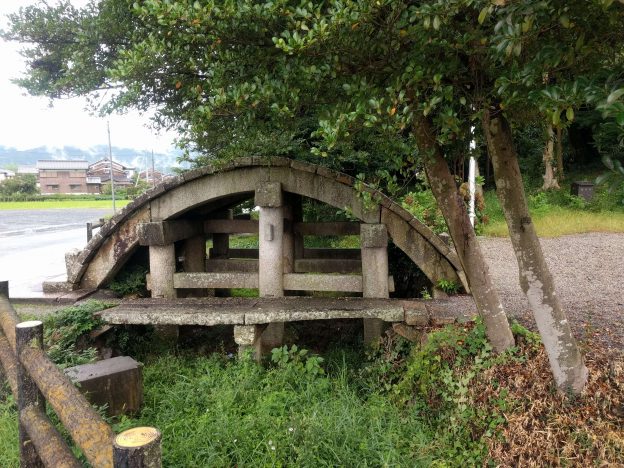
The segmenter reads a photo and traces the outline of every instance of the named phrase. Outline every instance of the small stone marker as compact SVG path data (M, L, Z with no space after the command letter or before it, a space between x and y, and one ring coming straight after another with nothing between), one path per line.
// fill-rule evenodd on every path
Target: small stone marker
M84 394L91 403L101 406L107 405L107 415L116 416L122 414L138 412L143 402L143 393L141 365L130 357L122 356L73 367L65 369L65 373L74 383L78 383L80 391Z

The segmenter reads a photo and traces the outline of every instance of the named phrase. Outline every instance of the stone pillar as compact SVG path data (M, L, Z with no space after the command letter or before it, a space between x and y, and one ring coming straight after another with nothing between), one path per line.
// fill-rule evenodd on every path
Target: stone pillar
M177 297L176 291L173 285L173 275L176 270L175 245L173 243L166 245L149 245L149 252L151 296L157 298L173 299ZM175 325L160 325L155 327L156 334L165 344L169 345L173 344L177 341L179 334L179 327Z
M389 272L388 261L387 246L388 238L385 224L361 224L361 247L362 267L363 297L368 298L389 298L388 277ZM381 337L384 330L385 325L383 321L379 319L364 319L364 340L365 344L370 344Z
M284 268L283 263L284 247L283 243L284 229L281 183L268 182L256 190L255 202L259 207L259 293L261 297L283 297L283 274Z
M293 207L290 205L286 205L283 209L284 228L283 237L283 273L293 273L295 268L295 239L294 226Z
M303 222L303 215L302 196L294 194L290 194L289 199L289 206L291 206L292 214L292 218L295 223L299 222ZM295 260L304 258L304 239L302 235L294 233L294 256Z
M223 233L217 233L212 235L213 244L211 258L218 259L227 259L229 256L229 234ZM230 220L233 219L233 210L223 210L215 213L214 219L226 219Z
M217 259L225 259L229 258L229 244L230 234L224 233L216 233L212 235L212 243L213 245L210 258ZM233 219L233 211L228 209L229 210L221 210L215 214L214 219ZM230 296L230 289L225 288L214 289L214 295L218 297L226 297Z
M284 297L283 283L284 261L284 218L283 199L280 182L268 182L256 189L255 202L259 209L259 297ZM270 323L260 337L259 352L263 353L275 347L281 346L283 342L284 328L284 322Z
M173 275L176 269L175 260L175 247L173 243L166 245L149 245L149 254L151 295L155 298L167 298L169 299L177 297L176 292L173 286Z
M206 241L204 235L198 235L184 240L183 245L183 268L185 272L204 272L206 264ZM206 289L190 289L183 292L184 297L204 297L208 294ZM181 296L182 291L179 291L177 295Z
M238 346L238 351L239 357L245 354L248 350L252 350L256 360L260 360L262 355L260 347L262 328L257 325L234 325L234 339Z

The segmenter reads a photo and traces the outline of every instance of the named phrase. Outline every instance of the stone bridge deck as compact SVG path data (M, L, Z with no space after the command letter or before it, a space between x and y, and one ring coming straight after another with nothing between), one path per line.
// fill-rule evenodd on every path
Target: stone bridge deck
M329 298L307 297L257 298L183 298L171 299L155 298L126 301L116 307L100 312L101 319L112 324L151 324L157 327L168 327L182 325L212 326L217 325L233 325L234 340L238 344L240 354L251 348L257 359L275 347L281 347L284 322L313 320L352 319L378 320L390 324L403 336L408 336L403 330L468 320L477 314L472 296L455 296L446 299L428 300L378 299L372 298ZM364 326L364 342L372 342L368 335ZM276 325L282 328L275 331Z

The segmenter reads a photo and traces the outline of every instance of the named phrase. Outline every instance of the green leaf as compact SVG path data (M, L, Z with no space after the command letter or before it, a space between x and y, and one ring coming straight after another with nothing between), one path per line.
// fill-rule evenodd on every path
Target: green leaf
M439 30L440 26L440 20L439 16L436 15L433 20L433 26L434 30Z
M569 17L566 15L562 15L559 19L559 20L561 24L564 28L569 28L571 27L571 23Z
M560 113L559 109L555 109L552 115L552 121L553 125L557 126L560 122Z
M624 88L620 88L612 92L607 98L607 104L611 104L613 103L623 95L624 95Z
M571 122L572 121L574 120L574 111L572 107L568 107L566 111L566 119Z
M483 24L489 13L490 9L490 7L488 6L482 9L478 17L478 20L479 24Z
M607 155L605 155L602 157L602 161L603 163L608 169L613 170L614 168L613 160Z
M616 116L616 121L618 125L623 126L624 126L624 112L620 113Z

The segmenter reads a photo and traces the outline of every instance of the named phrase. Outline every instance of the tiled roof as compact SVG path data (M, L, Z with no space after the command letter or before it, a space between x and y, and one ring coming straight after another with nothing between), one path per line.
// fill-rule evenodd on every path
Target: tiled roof
M37 169L52 170L86 170L89 166L89 162L85 160L38 160L37 163Z

